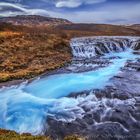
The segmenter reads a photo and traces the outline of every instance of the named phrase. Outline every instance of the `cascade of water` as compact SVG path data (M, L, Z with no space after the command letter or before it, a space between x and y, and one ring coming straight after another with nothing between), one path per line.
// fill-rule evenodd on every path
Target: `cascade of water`
M134 60L138 57L129 50L123 52L117 53L113 53L107 54L101 58L104 65L104 60L109 59L111 57L115 57L115 59L111 59L111 64L107 67L102 68L95 71L91 71L80 73L58 74L47 77L41 78L28 84L23 82L21 85L8 87L3 87L0 91L0 107L1 105L0 114L0 128L9 129L14 130L18 132L23 133L29 132L33 134L39 134L43 133L44 129L44 125L46 122L46 118L51 117L59 121L63 121L70 122L78 118L82 118L86 112L84 110L81 106L85 105L91 109L94 108L95 112L99 105L101 101L96 100L98 99L93 100L93 94L86 97L72 98L66 97L72 93L76 93L81 92L86 90L97 89L101 89L107 85L110 78L111 78L124 66L128 59L130 60ZM81 39L77 39L71 42L74 57L85 57L89 58L93 56L98 54L102 54L110 52L116 52L124 50L125 46L123 45L128 45L128 47L134 47L136 40L131 40L132 42L125 40L122 38L117 39L113 38L101 38ZM88 61L84 61L84 65L96 65L96 63L101 63L100 57L99 59L85 59ZM124 101L118 100L112 100L112 104L114 105L122 103ZM106 114L108 108L105 103L105 111L102 115ZM79 67L83 65L82 61L77 61ZM103 103L107 102L103 99ZM133 105L133 101L129 102ZM124 102L125 105L128 102Z
M134 39L133 37L127 38L123 38L125 37L120 38L108 37L109 38L104 37L96 38L92 37L94 38L79 38L72 40L71 45L73 53L73 56L76 57L91 58L97 55L102 55L106 53L115 52L120 52L126 50L128 48L134 48L138 43L139 39L137 38Z

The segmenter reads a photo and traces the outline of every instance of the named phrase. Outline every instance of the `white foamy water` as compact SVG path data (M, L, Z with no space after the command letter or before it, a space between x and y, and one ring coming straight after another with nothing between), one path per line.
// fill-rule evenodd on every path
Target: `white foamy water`
M88 37L74 38L71 43L72 51L73 52L73 56L77 58L91 58L97 55L102 55L107 53L120 52L126 50L128 47L133 48L138 45L139 42L140 44L140 38L138 37L131 37L115 36L107 37L109 36L104 36L100 37L100 36L98 37Z
M131 49L125 49L125 51L113 52L112 51L101 58L107 58L119 56L121 58L116 58L111 60L112 63L107 67L102 68L94 71L85 72L81 73L59 74L53 75L43 78L36 80L29 84L25 83L15 86L7 87L3 87L0 91L0 128L14 130L20 133L27 132L34 134L39 134L43 133L44 128L46 128L46 122L48 115L58 120L65 121L70 121L83 117L85 111L81 108L81 104L88 103L91 108L97 105L98 101L93 96L95 95L90 95L86 97L70 98L66 97L72 93L80 92L86 90L95 89L99 89L103 88L107 85L110 78L111 78L119 72L120 68L124 66L127 60L135 60L137 56L133 54ZM130 101L130 104L133 103L133 101Z

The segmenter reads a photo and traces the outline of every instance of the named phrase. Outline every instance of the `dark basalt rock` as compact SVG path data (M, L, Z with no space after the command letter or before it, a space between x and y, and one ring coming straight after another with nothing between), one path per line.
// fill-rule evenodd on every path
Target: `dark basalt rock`
M133 62L129 61L125 66L125 69L139 71L140 69L140 60L138 58L135 62L131 61Z
M113 108L113 112L112 110L107 113L105 117L104 117L102 121L104 122L109 121L114 122L118 122L124 126L125 128L130 129L134 127L136 127L136 125L140 130L140 126L137 126L137 123L137 122L127 108L127 106L121 105L121 106Z
M138 44L134 49L135 50L140 50L140 41Z
M127 136L128 133L127 132L122 126L122 125L118 123L106 122L108 123L104 123L98 124L92 127L92 131L90 132L89 133L88 140L125 140L124 137Z
M70 123L69 122L65 122L54 120L50 118L49 118L47 122L49 127L48 128L47 132L45 133L48 135L52 136L52 139L57 140L55 139L59 139L62 140L65 136L77 134L78 136L78 134L80 135L82 134L82 130L86 131L84 130L88 129L86 127L86 123L83 121L77 119L77 120Z
M54 140L58 138L58 139L62 140L65 136L70 135L76 134L84 137L88 140L140 140L140 74L139 70L140 62L140 58L135 61L128 61L124 68L120 69L122 70L117 75L110 79L112 85L108 86L101 90L85 91L78 93L73 93L68 97L77 98L80 96L87 96L93 94L95 99L91 99L93 102L92 106L89 105L88 102L83 104L81 102L80 106L84 111L85 113L83 117L69 122L64 122L55 120L52 118L47 119L48 129L47 127L46 135L52 136Z

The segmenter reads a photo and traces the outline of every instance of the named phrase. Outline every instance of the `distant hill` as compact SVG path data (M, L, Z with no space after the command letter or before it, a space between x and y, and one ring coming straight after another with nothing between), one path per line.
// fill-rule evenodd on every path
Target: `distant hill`
M140 36L140 31L138 25L129 26L102 24L78 24L72 23L66 20L47 17L37 16L18 16L16 17L6 18L2 18L0 24L0 78L0 82L4 82L10 80L17 79L30 78L45 72L59 68L65 64L66 62L70 62L72 57L71 52L69 45L70 39L75 37L88 36ZM52 26L45 26L47 25L54 25ZM139 47L135 49L139 49ZM35 26L40 25L42 26Z
M0 18L0 22L10 23L14 25L18 25L31 26L46 26L52 24L50 25L54 24L52 25L66 24L70 24L71 22L65 19L57 18L47 17L36 15L17 15L19 16L9 17L2 17Z
M140 24L132 24L134 25L127 26L127 27L132 29L139 30L140 32Z
M86 35L98 35L96 36L101 35L108 35L123 36L125 35L132 36L130 35L135 36L139 36L140 34L140 26L128 26L130 27L126 26L115 25L105 24L83 24L79 23L81 24L72 24L62 25L58 25L56 28L60 30L62 30L66 32L70 32L74 35L71 36L75 36L79 35L79 36L86 32Z
M9 30L13 31L35 33L33 34L48 33L58 34L61 32L65 33L65 34L71 38L71 37L84 36L100 36L104 35L117 36L140 36L140 24L128 25L121 25L101 24L91 24L77 23L73 23L65 19L48 17L45 17L37 15L17 15L19 16L11 17L6 17L0 18L0 31L9 31ZM47 27L49 26L47 25L53 25L51 26ZM36 28L33 27L36 26Z

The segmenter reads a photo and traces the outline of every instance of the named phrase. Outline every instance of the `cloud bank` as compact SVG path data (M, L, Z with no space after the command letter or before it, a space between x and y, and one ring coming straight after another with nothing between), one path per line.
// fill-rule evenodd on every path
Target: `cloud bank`
M62 0L60 1L56 1L56 5L55 3L56 7L60 8L63 7L73 8L78 7L84 4L84 5L88 4L92 4L104 2L107 0Z
M55 17L65 18L70 20L74 22L93 23L100 23L121 24L125 24L140 23L140 0L111 0L0 0L0 17L8 16L23 15L21 14L28 15L40 15L47 16L49 15Z

